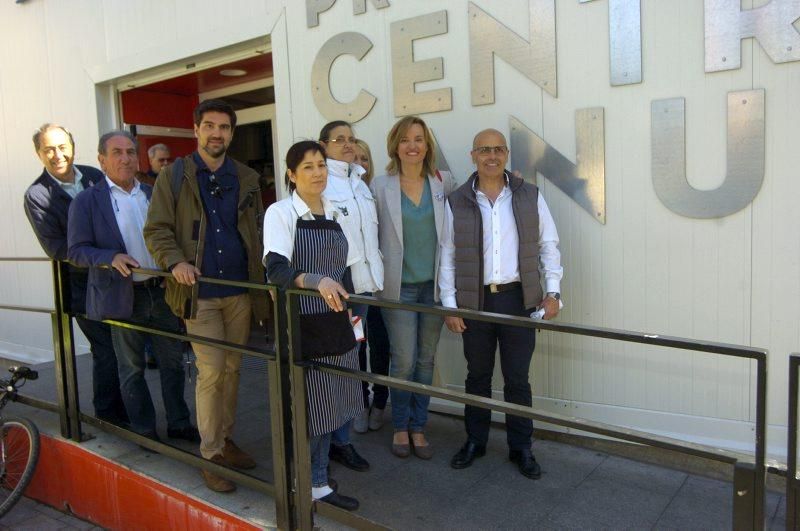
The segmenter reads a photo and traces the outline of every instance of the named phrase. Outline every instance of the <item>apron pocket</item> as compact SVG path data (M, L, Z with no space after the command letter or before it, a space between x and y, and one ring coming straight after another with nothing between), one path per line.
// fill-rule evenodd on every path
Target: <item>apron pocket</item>
M320 314L304 314L299 315L301 336L301 351L304 359L310 359L342 355L353 349L357 344L349 316L348 311L332 312L333 311Z

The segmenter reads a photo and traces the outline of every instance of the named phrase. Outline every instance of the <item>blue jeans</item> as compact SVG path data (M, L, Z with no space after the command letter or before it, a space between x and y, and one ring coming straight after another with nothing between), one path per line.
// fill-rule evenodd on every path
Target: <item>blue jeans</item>
M403 310L382 308L385 323L392 351L389 374L392 377L428 385L432 383L435 357L444 319L436 315ZM407 430L422 431L427 421L430 396L413 393L391 387L392 420L395 431ZM434 281L401 285L400 302L434 305Z
M328 484L327 468L329 463L329 451L331 442L332 432L316 436L310 438L310 455L311 463L312 487L321 487Z
M138 433L150 436L156 434L156 415L149 389L144 377L145 360L144 345L146 333L124 328L113 326L111 333L115 351L117 355L121 391L132 429ZM151 336L159 369L163 402L165 408L168 428L178 429L190 426L190 413L184 398L184 386L185 378L183 358L183 342L154 334ZM180 321L171 311L164 299L164 289L157 287L134 286L133 312L128 321L177 333L180 328Z
M332 433L331 444L338 446L345 446L350 444L350 428L352 424L352 420L346 423ZM352 315L361 317L365 333L366 333L366 317L369 307L367 304L352 304L348 306L352 311ZM366 342L361 342L359 353L360 363L360 369L366 371ZM362 387L365 397L365 407L368 407L368 384L362 381ZM357 295L366 296L371 296L371 293L367 292Z

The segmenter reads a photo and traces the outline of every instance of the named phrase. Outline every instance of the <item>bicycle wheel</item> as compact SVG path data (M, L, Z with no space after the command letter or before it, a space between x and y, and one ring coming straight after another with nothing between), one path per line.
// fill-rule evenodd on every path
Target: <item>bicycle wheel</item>
M16 503L31 480L38 460L40 443L38 429L30 420L22 418L8 418L3 420L0 426L0 517L6 514Z

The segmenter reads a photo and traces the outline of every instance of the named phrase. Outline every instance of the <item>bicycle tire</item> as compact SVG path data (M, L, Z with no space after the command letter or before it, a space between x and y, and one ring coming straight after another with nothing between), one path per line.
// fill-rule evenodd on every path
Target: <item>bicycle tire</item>
M19 500L32 478L39 458L40 442L38 429L30 420L23 418L5 418L0 424L0 517L4 516Z

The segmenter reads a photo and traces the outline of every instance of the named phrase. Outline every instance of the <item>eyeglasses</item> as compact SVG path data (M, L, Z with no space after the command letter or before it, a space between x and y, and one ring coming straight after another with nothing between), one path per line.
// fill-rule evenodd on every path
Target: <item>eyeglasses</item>
M339 136L340 137L333 138L328 141L330 142L339 145L339 144L343 145L347 143L348 144L355 144L357 140L357 139L353 137L349 137Z
M508 148L505 146L480 146L473 149L473 151L478 153L482 155L487 155L493 153L497 155L502 155L508 152Z

